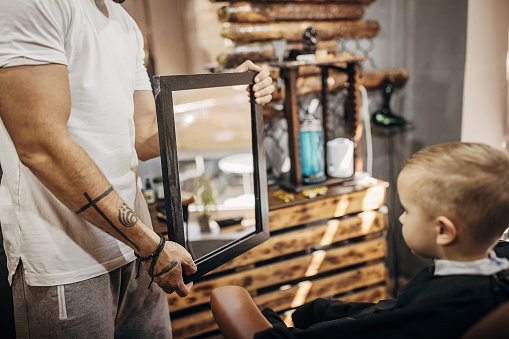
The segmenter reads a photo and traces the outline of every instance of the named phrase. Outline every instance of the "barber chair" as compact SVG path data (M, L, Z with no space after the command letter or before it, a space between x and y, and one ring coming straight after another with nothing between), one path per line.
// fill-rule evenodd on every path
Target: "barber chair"
M273 327L262 314L245 288L237 286L230 285L217 288L212 291L210 299L210 304L214 318L218 325L221 332L225 339L252 339L255 333Z
M507 301L498 307L490 312L476 323L463 335L461 339L477 339L481 338L486 339L505 338L509 337L509 329L506 327L509 322L509 301Z
M262 314L247 291L243 288L238 286L224 286L214 289L211 295L210 304L214 318L218 325L221 332L225 339L252 339L255 333L272 327L271 325ZM472 326L460 339L496 339L509 337L509 330L506 328L509 323L509 300L492 311Z

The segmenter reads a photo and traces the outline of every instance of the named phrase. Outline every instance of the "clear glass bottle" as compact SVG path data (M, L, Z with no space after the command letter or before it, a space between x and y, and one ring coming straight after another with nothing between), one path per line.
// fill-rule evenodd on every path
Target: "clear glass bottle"
M155 195L149 178L146 179L144 194L147 204L151 204L155 203Z

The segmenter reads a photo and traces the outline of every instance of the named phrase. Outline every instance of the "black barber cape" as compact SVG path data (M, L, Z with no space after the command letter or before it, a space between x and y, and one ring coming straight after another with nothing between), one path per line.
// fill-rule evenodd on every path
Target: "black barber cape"
M276 338L311 338L315 339L338 338L378 338L458 338L477 321L501 303L509 298L509 274L507 270L491 276L467 275L433 276L434 267L430 266L417 274L408 282L397 299L383 300L377 303L349 303L327 299L318 299L300 307L292 315L295 328L287 328L279 316L272 310L266 309L262 312L275 328L255 334L255 339Z

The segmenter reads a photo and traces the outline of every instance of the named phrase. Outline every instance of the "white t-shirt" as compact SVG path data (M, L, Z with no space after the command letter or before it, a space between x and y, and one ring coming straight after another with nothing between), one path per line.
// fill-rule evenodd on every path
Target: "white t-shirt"
M133 95L135 90L152 90L144 64L143 37L135 22L121 6L109 0L105 1L109 13L106 17L96 6L94 0L0 0L0 67L54 63L66 65L68 69L71 95L71 113L67 125L68 132L93 160L124 201L150 226L148 210L137 184L137 156L134 146ZM84 220L57 200L20 161L10 138L0 120L0 163L4 171L0 191L0 219L11 278L19 260L23 261L27 284L37 286L49 286L76 282L106 273L134 260L133 250Z

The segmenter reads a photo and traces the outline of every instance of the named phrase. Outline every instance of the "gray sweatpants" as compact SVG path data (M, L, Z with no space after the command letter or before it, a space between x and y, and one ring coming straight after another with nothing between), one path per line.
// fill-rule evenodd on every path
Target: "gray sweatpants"
M28 286L25 281L21 261L13 278L13 293L16 329L17 338L141 338L155 339L172 337L171 332L169 313L166 295L154 282L149 290L150 278L146 270L141 266L139 279L135 279L137 266L137 260L111 272L88 280L70 284L46 287L34 286Z

